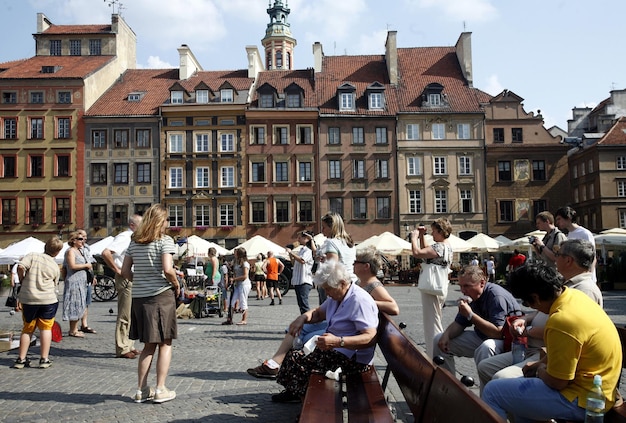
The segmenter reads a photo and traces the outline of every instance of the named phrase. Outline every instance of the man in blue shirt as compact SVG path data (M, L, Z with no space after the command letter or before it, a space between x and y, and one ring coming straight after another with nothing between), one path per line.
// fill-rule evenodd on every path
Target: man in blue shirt
M501 333L508 315L521 314L518 302L507 290L496 284L488 282L481 268L469 265L459 272L459 285L464 296L459 301L458 307L459 311L454 321L446 328L444 332L435 336L433 354L443 356L446 362L440 367L448 369L451 373L455 374L455 367L454 356L473 357L476 364L488 357L504 352L504 343ZM473 325L475 330L464 330Z

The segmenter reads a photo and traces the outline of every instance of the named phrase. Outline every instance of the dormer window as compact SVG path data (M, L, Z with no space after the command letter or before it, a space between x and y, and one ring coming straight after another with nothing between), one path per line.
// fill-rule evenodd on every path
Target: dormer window
M209 91L207 90L196 90L196 103L202 104L206 104L209 103Z
M61 56L61 40L50 40L50 56Z
M382 93L371 93L369 96L369 109L383 109L383 97Z
M259 102L259 106L262 108L271 108L275 105L273 104L274 96L271 94L261 94L260 97Z
M300 95L296 93L288 93L286 97L286 107L289 108L296 108L301 107L301 102Z
M138 102L142 99L143 95L143 93L139 92L133 92L128 94L128 101L131 102Z
M346 83L341 85L338 89L338 94L339 110L346 111L355 111L355 93L356 89L355 86L349 83Z
M302 107L302 102L304 95L304 91L299 85L295 83L291 83L285 90L285 107L290 108L297 108Z
M447 99L447 95L443 92L444 86L438 83L432 83L426 86L422 94L422 107L450 107Z
M220 89L220 94L221 102L233 102L233 90L231 89L222 89L221 91Z
M183 95L183 91L171 91L171 104L183 104L184 102Z

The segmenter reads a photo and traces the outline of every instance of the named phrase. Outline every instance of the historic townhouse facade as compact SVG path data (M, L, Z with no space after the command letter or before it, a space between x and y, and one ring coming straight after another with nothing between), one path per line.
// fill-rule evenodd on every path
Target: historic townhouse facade
M246 134L245 113L253 89L254 73L249 77L249 70L219 71L203 71L187 47L183 45L179 50L182 64L178 80L172 82L168 89L168 100L159 108L162 119L160 178L162 201L169 210L171 235L178 236L196 235L221 242L227 248L232 248L245 238L243 192Z
M399 81L399 110L397 130L398 144L398 192L400 216L398 232L406 236L418 223L428 224L440 216L448 217L453 226L454 234L466 239L485 230L486 215L484 181L485 177L484 122L483 103L489 100L490 96L472 86L471 40L469 33L463 33L454 47L401 48L394 52L395 39L388 38L388 56L397 60L397 77Z
M54 233L62 233L77 227L86 227L89 223L84 218L85 188L85 173L84 158L85 152L83 114L125 69L135 67L135 35L120 16L112 15L112 24L96 25L54 25L42 14L37 14L36 55L28 59L0 64L0 157L0 190L3 230L0 234L0 245L4 246L32 234L43 239Z
M255 95L246 113L246 121L248 134L244 177L247 230L246 237L261 235L280 245L292 244L296 232L304 229L319 230L318 189L318 116L314 86L315 82L312 70L280 71L279 70L261 72L258 77Z
M543 210L554 212L560 207L568 204L570 200L570 186L567 176L567 146L561 143L561 137L552 136L543 125L543 119L540 114L528 113L524 111L521 97L510 91L505 90L485 105L487 154L486 161L486 179L488 222L487 233L491 235L503 235L511 239L519 238L535 229L535 216Z
M319 107L319 181L320 197L319 206L321 215L330 211L342 214L348 231L356 242L386 231L395 232L394 222L398 213L397 207L395 131L397 107L396 86L390 82L384 55L342 56L324 56L321 44L315 43L314 48L314 58L316 77L316 89Z
M127 70L118 80L84 115L86 144L85 159L85 219L91 237L104 237L126 229L129 216L135 213L142 214L151 204L160 202L160 135L161 121L158 108L169 98L168 87L178 79L178 70Z

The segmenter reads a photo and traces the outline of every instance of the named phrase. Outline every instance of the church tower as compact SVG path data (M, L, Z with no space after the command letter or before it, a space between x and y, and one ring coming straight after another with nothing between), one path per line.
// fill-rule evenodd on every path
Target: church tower
M262 40L265 52L265 62L267 70L289 70L293 69L293 51L296 44L296 40L292 36L289 23L286 21L290 12L286 0L284 6L282 0L274 0L274 4L272 7L271 0L268 6L267 12L270 17L270 23L268 23L265 36Z

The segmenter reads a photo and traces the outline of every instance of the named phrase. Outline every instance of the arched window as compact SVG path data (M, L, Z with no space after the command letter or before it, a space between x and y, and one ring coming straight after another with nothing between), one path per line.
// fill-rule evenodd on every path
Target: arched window
M289 52L287 52L285 58L285 69L291 69L291 53Z
M282 59L282 53L281 51L277 51L276 54L276 69L282 69L283 60Z

